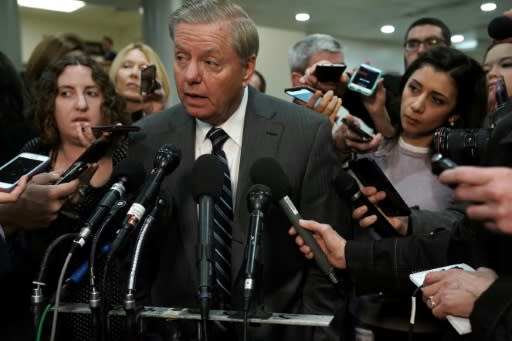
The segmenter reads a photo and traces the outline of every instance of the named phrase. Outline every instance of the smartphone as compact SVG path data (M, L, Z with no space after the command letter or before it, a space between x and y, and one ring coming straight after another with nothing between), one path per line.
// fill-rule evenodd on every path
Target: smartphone
M346 64L318 64L316 66L314 74L318 80L318 81L323 82L339 82L342 75L346 68Z
M96 132L133 132L140 131L140 127L139 126L127 125L99 125L91 127L92 130Z
M388 216L392 217L397 216L408 216L412 213L410 209L398 192L381 169L374 160L367 158L360 158L349 162L349 167L364 186L371 186L376 187L378 191L384 191L386 194L386 198L378 202L377 206Z
M32 153L21 153L12 159L7 163L0 167L0 192L10 192L15 188L21 176L26 175L30 177L46 169L50 162L50 157Z
M310 99L315 93L316 92L314 89L304 86L299 86L301 87L297 87L287 88L283 91L287 94L298 100L303 101L301 102L307 103ZM321 97L317 100L317 104L323 98Z
M362 140L362 142L369 142L374 138L369 134L367 133L351 121L346 119L347 118L342 118L341 121L344 124L348 126L350 130L358 135Z
M361 64L352 75L350 79L347 87L351 90L362 94L366 96L371 96L375 90L382 73L382 71L374 67L365 64Z
M141 94L146 94L146 95L151 93L158 88L158 86L156 80L156 67L154 64L150 64L145 68L141 71L141 79L140 90Z

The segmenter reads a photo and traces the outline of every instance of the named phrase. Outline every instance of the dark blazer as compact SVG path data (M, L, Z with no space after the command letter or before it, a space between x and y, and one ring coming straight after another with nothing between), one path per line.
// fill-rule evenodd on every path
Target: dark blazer
M351 222L349 206L336 196L330 183L334 173L339 169L332 142L330 126L326 118L307 109L257 92L250 88L245 120L235 207L232 249L233 309L241 309L244 268L244 252L247 240L249 217L246 201L247 191L251 185L249 173L252 163L262 157L273 157L280 163L291 184L290 197L305 218L331 224L341 234L346 236ZM191 195L189 177L195 158L195 119L187 114L183 106L179 105L145 118L140 122L142 135L135 136L129 150L129 158L142 159L147 170L151 170L154 153L164 144L171 144L181 149L182 155L181 163L175 171L165 179L161 189L163 194L170 198L172 209L159 219L153 242L146 247L155 261L150 262L143 277L150 282L151 294L151 304L156 306L197 307L198 279L196 247L198 239L197 207ZM262 279L257 283L256 295L259 299L259 308L271 312L333 314L343 314L345 309L345 299L312 262L305 259L287 232L291 224L278 206L272 205L265 216L262 259L263 263ZM338 339L342 328L333 328L314 331L304 327L283 327L266 325L250 330L250 340L324 340Z

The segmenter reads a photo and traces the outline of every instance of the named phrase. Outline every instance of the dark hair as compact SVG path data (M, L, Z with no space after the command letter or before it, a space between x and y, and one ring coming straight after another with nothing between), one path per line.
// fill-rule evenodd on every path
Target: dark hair
M112 38L108 36L104 36L103 39L104 40L108 42L108 43L112 45L113 43L113 42Z
M21 120L23 117L23 112L25 96L25 88L21 79L15 67L4 53L0 52L0 124L5 124L13 120Z
M60 58L72 52L79 52L85 55L86 54L86 46L84 40L76 34L70 33L66 33L59 36L50 36L45 38L36 46L31 54L26 66L25 78L29 86L34 82L38 80L46 66Z
M440 19L428 17L424 17L417 20L412 23L408 28L405 35L404 41L407 40L408 35L411 29L418 26L430 25L435 26L440 28L442 33L443 39L444 39L447 46L451 46L451 32L447 25L442 21Z
M30 138L33 132L29 128L24 117L24 111L26 96L25 88L21 78L15 67L4 53L0 52L0 147L0 164L3 164L17 154L26 141Z
M123 112L124 106L124 101L122 97L118 95L113 84L110 80L108 74L104 71L103 67L91 58L84 56L65 56L48 66L43 72L40 78L35 84L33 89L34 99L32 105L32 113L35 118L36 122L42 141L51 146L57 146L60 142L60 136L55 119L55 101L58 91L58 79L66 67L72 65L80 65L88 67L92 70L92 78L100 90L104 98L104 101L101 106L101 111L103 118L105 124L109 124L120 123L125 124L130 123L129 115Z
M415 71L426 65L428 65L439 71L448 73L456 83L457 89L457 95L456 104L453 112L461 115L459 120L463 124L465 128L480 128L486 112L487 99L486 80L485 74L480 64L476 61L458 50L448 47L436 47L429 50L415 60L407 69L402 78L401 90L403 91L408 80Z

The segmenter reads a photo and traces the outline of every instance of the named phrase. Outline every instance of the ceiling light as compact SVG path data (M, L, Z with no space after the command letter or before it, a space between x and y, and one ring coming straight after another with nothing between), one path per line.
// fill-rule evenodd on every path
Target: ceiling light
M55 11L68 13L73 12L85 6L85 1L67 0L17 0L18 6L25 7L40 9L45 10Z
M478 43L477 40L473 39L466 39L466 40L460 43L454 44L454 46L456 49L463 50L473 50L477 48L478 47Z
M380 28L380 31L385 34L390 34L394 32L395 31L395 27L392 25L385 25Z
M310 14L306 13L297 13L295 16L296 21L302 22L307 21L310 19Z
M451 42L455 44L460 43L463 41L464 41L464 36L460 34L456 34L456 35L451 36Z
M480 6L480 9L485 12L494 11L497 7L497 5L495 3L491 2L487 3L485 3Z

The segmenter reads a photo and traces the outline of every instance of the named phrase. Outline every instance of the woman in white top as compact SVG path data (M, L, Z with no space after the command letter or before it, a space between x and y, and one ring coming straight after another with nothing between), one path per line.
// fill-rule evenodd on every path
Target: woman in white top
M435 130L443 126L474 128L478 127L479 121L486 109L486 88L485 75L480 65L471 58L456 50L444 47L439 47L425 53L409 67L403 77L403 87L400 112L401 126L397 137L390 139L383 139L381 134L376 134L369 143L362 143L355 133L343 125L335 134L336 146L343 152L366 152L365 156L374 158L408 205L431 210L443 209L448 206L451 197L449 188L439 182L436 176L431 173L431 146ZM387 115L385 105L385 89L380 85L372 97L365 99L367 109L381 115Z

